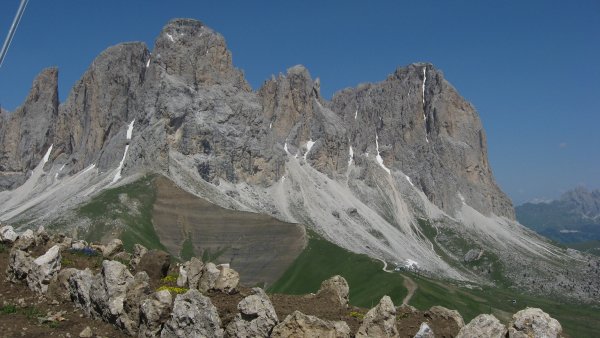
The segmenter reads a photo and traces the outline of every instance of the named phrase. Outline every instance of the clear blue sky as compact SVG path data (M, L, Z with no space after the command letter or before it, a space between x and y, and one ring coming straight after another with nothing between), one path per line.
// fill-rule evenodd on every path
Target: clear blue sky
M31 0L0 72L0 103L11 111L23 101L36 74L45 67L55 65L60 68L60 97L63 102L70 89L95 57L106 47L125 41L144 41L150 46L164 24L173 17L187 17L199 19L224 35L232 52L235 65L244 70L248 80L256 90L266 78L296 64L305 64L314 77L320 77L323 94L328 98L337 90L360 83L382 80L398 66L420 61L432 62L461 93L477 107L487 132L491 163L498 182L516 203L539 197L556 197L563 191L577 185L600 188L600 109L597 99L600 95L600 1L271 1L195 1L75 0L53 1ZM18 6L19 0L1 0L0 5L0 36L3 40Z

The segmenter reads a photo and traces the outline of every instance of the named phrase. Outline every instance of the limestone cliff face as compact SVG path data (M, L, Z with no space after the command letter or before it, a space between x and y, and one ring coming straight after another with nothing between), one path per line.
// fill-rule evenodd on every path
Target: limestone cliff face
M223 37L197 20L176 19L169 22L158 35L151 53L143 43L125 43L109 48L100 55L76 84L63 105L58 106L57 69L48 69L40 74L23 106L10 116L2 114L0 159L1 189L11 189L23 182L28 171L37 164L50 145L55 144L49 161L66 165L65 174L74 174L94 163L102 171L116 167L122 158L124 173L150 169L167 174L177 165L193 167L199 178L216 185L222 180L234 183L268 186L282 179L289 156L303 158L312 167L334 179L345 180L351 160L358 168L367 168L369 160L395 172L396 179L403 174L435 204L452 215L464 202L480 211L514 218L512 204L496 185L488 162L485 135L476 111L456 91L431 64L414 64L397 70L384 81L342 90L329 103L321 97L319 80L313 80L305 67L297 66L269 80L255 93L249 87L241 71L235 68ZM135 121L132 140L125 137L128 124ZM127 143L130 153L123 153Z
M515 219L511 202L495 183L488 161L486 138L478 115L473 106L461 97L457 92L431 64L412 64L407 67L399 68L385 80L379 83L361 85L356 88L346 89L335 94L330 105L331 109L340 115L349 131L349 138L355 154L377 154L377 147L385 165L391 169L399 169L437 205L450 213L460 207L462 200L486 214L493 213Z
M29 171L33 169L40 161L56 137L53 126L56 122L58 111L58 68L46 68L35 79L29 94L24 103L13 113L1 112L2 117L0 127L0 190L11 189L23 183Z

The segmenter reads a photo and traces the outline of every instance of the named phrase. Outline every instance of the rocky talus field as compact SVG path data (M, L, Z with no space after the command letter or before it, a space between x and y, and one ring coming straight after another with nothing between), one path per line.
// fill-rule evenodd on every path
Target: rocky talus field
M374 337L562 337L562 328L559 322L537 308L527 308L514 314L508 327L490 314L481 314L467 324L457 311L438 306L422 312L409 305L395 306L390 297L385 296L371 309L349 306L349 285L343 277L335 276L323 281L316 293L301 295L268 294L259 287L250 288L239 284L239 274L227 264L217 265L194 258L182 263L172 263L170 255L163 251L147 249L137 244L132 254L123 251L123 243L117 239L105 245L89 243L59 234L49 235L43 228L18 234L8 225L0 229L2 245L0 253L0 268L5 271L6 279L1 282L2 306L0 310L0 329L4 337L41 337L45 336L72 337Z

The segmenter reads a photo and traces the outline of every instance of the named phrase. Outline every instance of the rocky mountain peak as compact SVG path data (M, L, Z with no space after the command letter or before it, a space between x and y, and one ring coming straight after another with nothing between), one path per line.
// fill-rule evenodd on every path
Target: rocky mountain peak
M587 217L600 217L600 190L589 190L583 186L579 186L574 189L569 191L565 193L561 196L560 200L569 204L573 208L573 212L583 215Z
M33 82L30 92L22 105L16 109L14 113L5 115L0 126L0 139L2 146L0 150L0 189L12 188L23 183L29 171L33 169L40 161L49 147L54 142L55 134L52 127L57 118L58 110L58 68L53 67L42 70Z
M176 76L195 88L201 85L228 84L246 91L250 91L250 87L244 78L243 73L233 66L231 54L222 35L214 31L199 21L191 19L173 19L166 24L155 41L152 62L168 74Z

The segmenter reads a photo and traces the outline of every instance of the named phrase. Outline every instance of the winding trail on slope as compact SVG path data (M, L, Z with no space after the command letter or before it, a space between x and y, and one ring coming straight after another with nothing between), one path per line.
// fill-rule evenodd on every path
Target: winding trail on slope
M411 278L403 274L399 274L403 277L403 285L408 291L407 295L404 298L402 302L403 305L408 305L409 302L418 288L418 284L414 282L415 281ZM377 259L380 260L384 265L382 269L383 271L388 273L392 273L395 271L391 270L387 270L387 262L381 259Z

